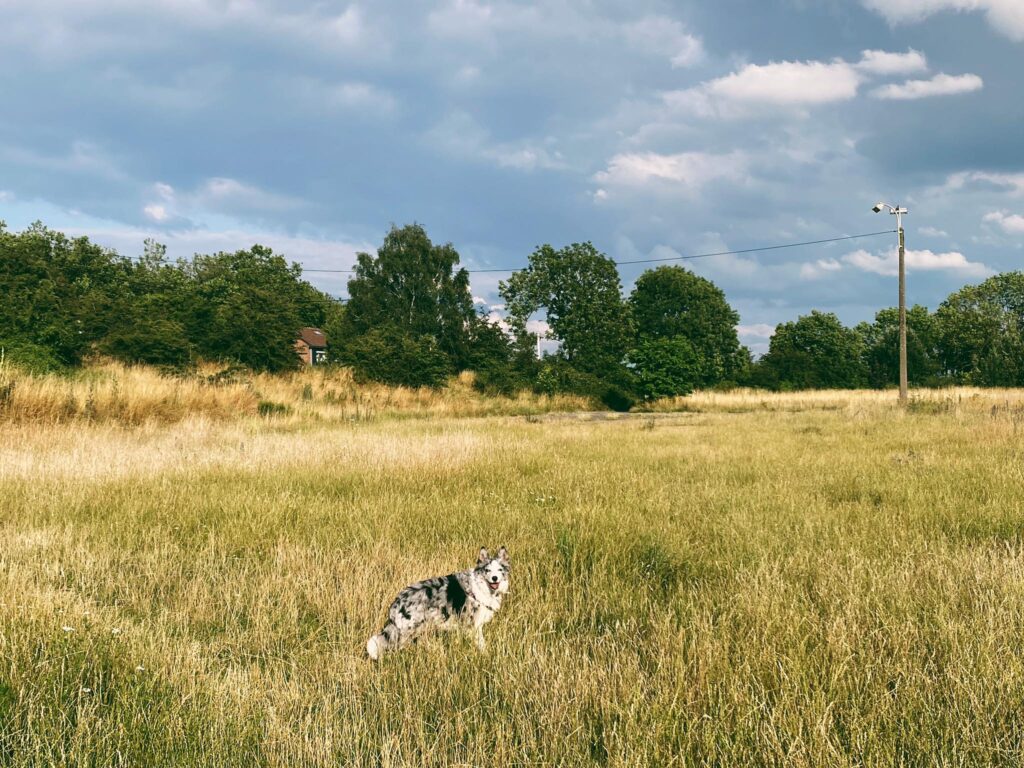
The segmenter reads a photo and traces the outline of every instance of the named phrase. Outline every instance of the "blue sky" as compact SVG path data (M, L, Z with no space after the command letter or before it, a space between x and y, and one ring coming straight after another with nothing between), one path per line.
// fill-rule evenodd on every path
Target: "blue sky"
M892 221L868 210L879 199L907 204L908 299L934 308L952 289L1020 265L1024 240L1024 2L1017 0L723 0L716 2L489 2L485 0L382 2L240 0L6 0L0 32L0 218L16 230L37 219L135 256L148 236L167 244L174 257L265 243L310 268L347 268L358 250L373 249L391 223L421 222L436 241L452 241L472 269L523 264L534 245L589 240L618 260L667 257L889 229ZM741 337L756 351L764 351L771 326L819 307L853 324L896 302L893 236L686 263L720 285L741 315ZM473 290L483 304L497 304L498 274L474 275ZM345 275L309 274L312 283L343 296ZM621 269L627 291L643 267Z

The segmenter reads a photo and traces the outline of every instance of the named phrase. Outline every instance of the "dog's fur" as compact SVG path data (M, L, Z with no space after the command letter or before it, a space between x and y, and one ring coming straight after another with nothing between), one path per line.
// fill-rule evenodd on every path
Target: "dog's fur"
M432 631L458 629L473 631L478 649L484 650L485 646L482 628L501 607L502 601L509 588L510 567L508 553L502 546L495 558L491 558L485 548L481 548L475 568L415 583L402 590L390 606L387 621L380 633L371 637L366 644L366 652L370 659L376 661L384 652L401 647Z

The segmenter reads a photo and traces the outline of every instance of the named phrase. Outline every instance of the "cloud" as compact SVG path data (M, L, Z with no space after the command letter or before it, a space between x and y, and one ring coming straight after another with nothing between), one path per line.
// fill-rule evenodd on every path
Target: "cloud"
M986 277L995 272L982 263L969 261L961 252L934 253L930 250L907 250L905 255L907 271L950 271L973 277ZM844 256L843 262L863 271L888 276L898 275L898 254L895 247L881 255L874 254L862 249L855 251Z
M271 192L231 178L215 177L206 180L194 190L182 193L170 185L162 182L154 183L150 189L150 201L142 209L147 218L157 223L179 227L188 224L190 219L203 219L214 214L258 214L287 212L303 207L305 203L299 199Z
M801 265L800 274L801 279L809 280L818 279L830 273L842 270L843 266L840 262L832 258L820 259L812 263L806 263Z
M736 117L745 115L750 107L803 107L851 100L856 96L861 77L855 66L839 59L830 62L812 61L793 61L773 62L765 65L749 64L738 71L704 83L693 88L665 93L663 97L668 106L707 117Z
M445 118L426 133L424 137L428 144L452 156L477 161L484 161L501 168L507 168L523 171L562 169L566 167L566 163L560 151L555 148L552 141L547 142L547 146L526 140L515 142L494 142L487 131L466 112L456 111Z
M1024 41L1024 4L1017 0L861 0L864 6L880 14L893 24L919 22L930 16L943 11L970 12L977 11L984 12L989 23L996 30L1016 41Z
M947 238L949 236L946 231L929 226L925 226L918 229L917 231L921 234L926 236Z
M974 190L985 189L1007 192L1014 196L1024 195L1024 173L1006 173L982 171L963 171L949 175L944 185L930 190L939 194L968 189Z
M668 58L673 68L680 68L692 66L703 60L705 54L702 42L700 38L688 33L681 23L673 19L661 16L647 16L637 21L624 26L623 33L627 42L632 46L640 50Z
M718 154L699 152L687 152L675 154L660 154L652 152L618 154L610 159L607 169L594 175L593 179L604 187L642 187L654 183L666 183L693 195L710 182L723 180L742 183L747 177L748 160L743 153L736 151L726 154ZM601 187L594 195L596 199L605 199L608 195L607 190Z
M164 222L170 217L165 206L156 204L151 204L146 206L145 206L143 210L147 217L156 222Z
M987 214L983 217L983 221L996 224L1005 232L1013 235L1024 234L1024 216L1016 214L1010 214L1004 211L1002 212L992 212Z
M871 96L879 99L894 100L913 100L930 97L968 93L982 89L984 84L982 78L973 74L967 74L956 76L951 76L944 73L940 73L928 80L908 80L901 84L889 84L873 90Z
M737 326L737 332L741 337L758 338L771 338L775 332L775 326L763 323L753 323L755 324L744 325L742 324Z
M878 50L863 50L861 60L857 63L856 68L863 72L882 76L904 74L927 71L928 67L926 58L924 54L913 49L908 49L907 53L895 53Z

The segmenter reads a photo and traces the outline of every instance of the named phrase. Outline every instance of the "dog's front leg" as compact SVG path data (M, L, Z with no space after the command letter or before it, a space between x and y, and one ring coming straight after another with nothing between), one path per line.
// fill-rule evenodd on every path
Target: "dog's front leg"
M479 651L482 652L486 651L486 646L482 629L482 625L475 626L475 643Z

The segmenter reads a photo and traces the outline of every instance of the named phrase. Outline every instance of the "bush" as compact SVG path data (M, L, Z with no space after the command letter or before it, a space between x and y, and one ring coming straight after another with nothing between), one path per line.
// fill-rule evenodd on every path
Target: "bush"
M438 347L435 340L429 336L412 336L394 328L381 328L372 330L352 340L345 345L345 361L352 366L357 378L398 386L419 387L438 387L444 384L451 371L448 358Z
M688 340L681 336L668 338L644 340L628 354L628 360L633 369L638 392L643 399L648 400L689 395L702 377L703 361Z
M181 323L162 319L147 319L112 331L100 346L104 352L124 362L135 364L140 363L181 369L189 364L191 357L191 347L186 337L186 331Z
M0 350L5 364L28 373L37 374L60 372L66 368L50 349L31 342L17 339L0 340Z
M618 385L612 384L605 388L600 397L601 402L609 409L618 412L628 412L635 404L635 398L628 392Z

